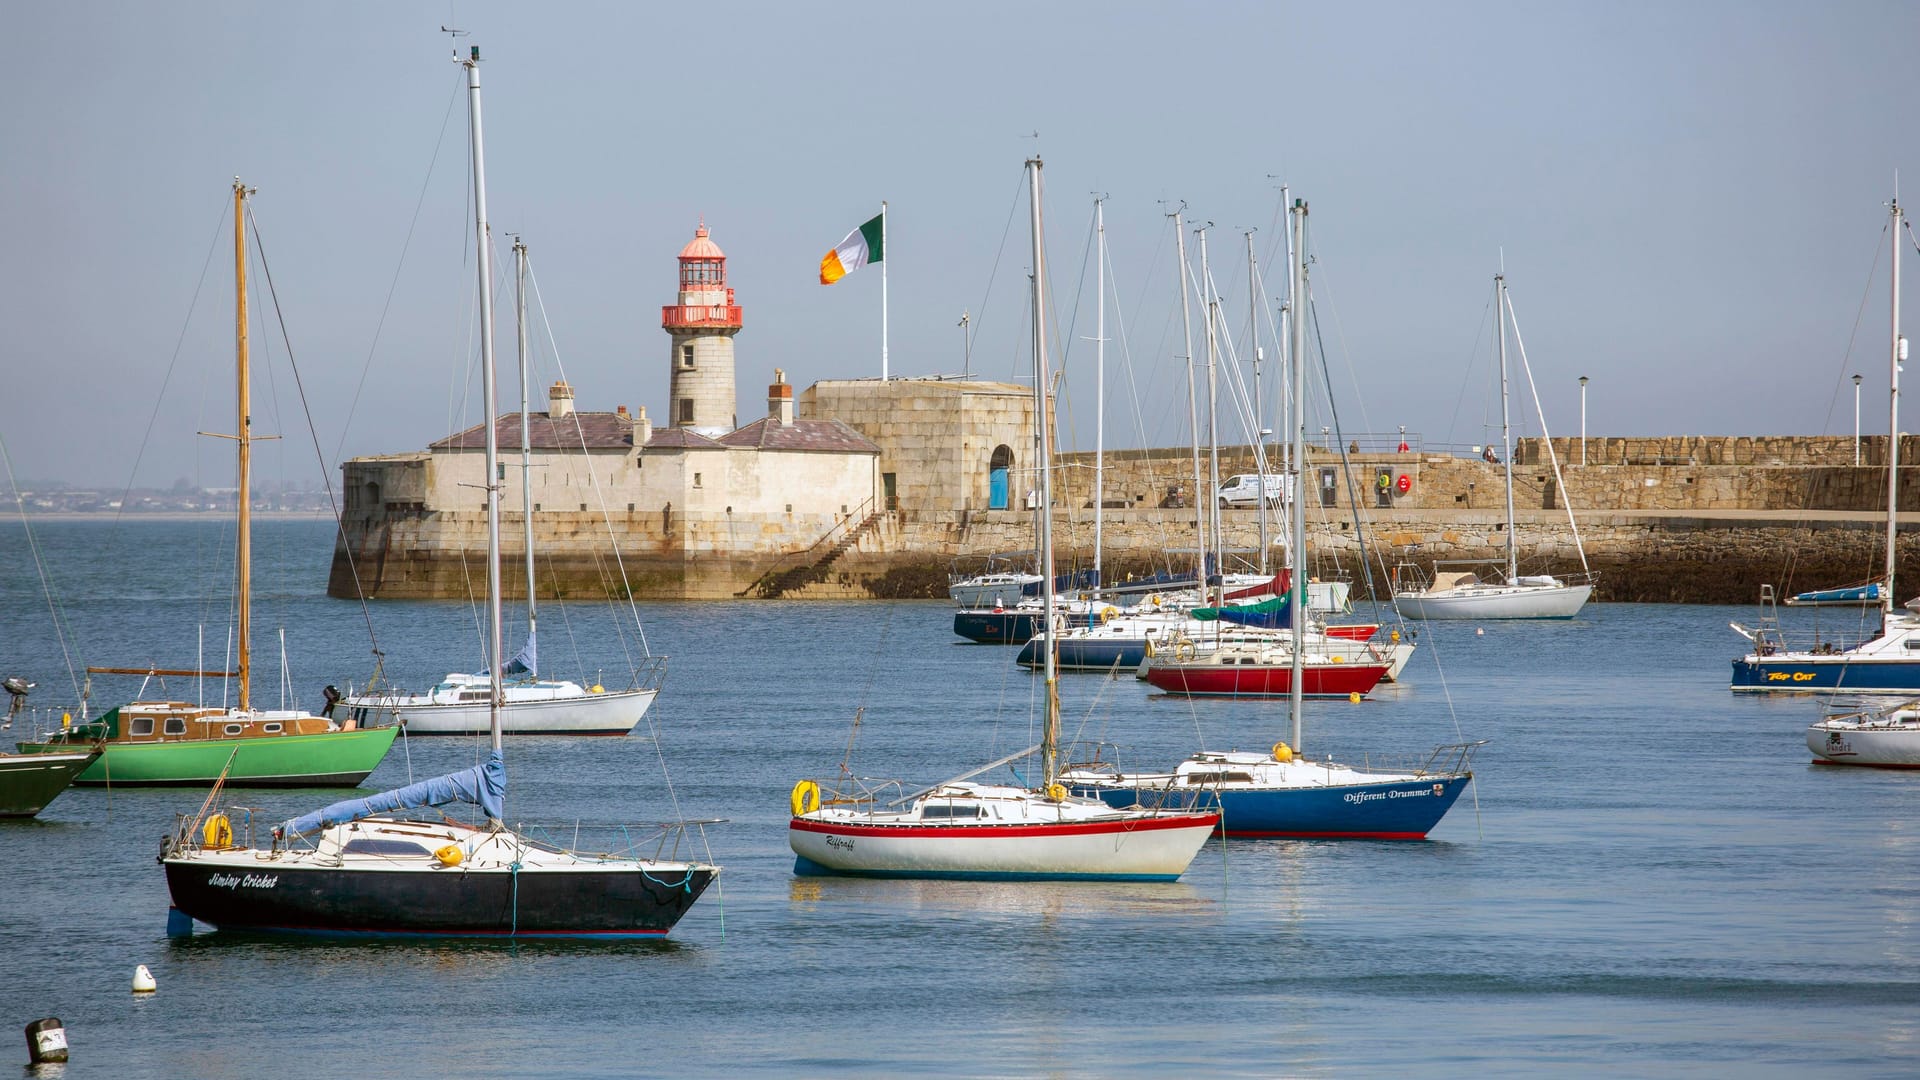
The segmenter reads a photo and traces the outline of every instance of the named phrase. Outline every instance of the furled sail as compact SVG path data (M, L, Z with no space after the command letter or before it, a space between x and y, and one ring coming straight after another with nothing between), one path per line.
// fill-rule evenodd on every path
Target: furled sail
M504 665L503 674L508 677L523 676L530 678L538 678L537 645L535 635L530 631L525 643L519 651Z
M282 839L311 834L331 826L349 823L370 816L414 807L442 805L455 802L466 802L480 806L489 820L498 821L503 817L506 780L504 760L501 751L493 750L485 762L476 766L367 797L344 800L283 823L274 830L275 836Z

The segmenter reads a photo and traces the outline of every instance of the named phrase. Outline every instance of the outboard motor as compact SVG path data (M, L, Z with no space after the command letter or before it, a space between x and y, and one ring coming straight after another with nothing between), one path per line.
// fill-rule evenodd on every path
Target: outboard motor
M11 676L4 679L0 684L10 696L10 704L4 723L0 723L0 730L10 729L14 717L24 704L26 697L37 685L18 676Z

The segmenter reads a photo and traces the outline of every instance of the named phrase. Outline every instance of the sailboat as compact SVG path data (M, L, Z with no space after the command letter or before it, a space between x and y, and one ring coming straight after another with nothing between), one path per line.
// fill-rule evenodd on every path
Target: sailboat
M519 439L521 455L527 619L526 642L506 665L502 722L505 734L626 735L639 723L657 696L664 673L664 657L647 657L630 687L611 691L598 684L586 688L576 681L540 679L537 640L537 593L531 474L532 470L525 287L527 247L516 239L516 303L520 390ZM490 723L491 676L487 673L453 672L425 693L367 691L342 698L348 716L368 723L398 722L412 735L485 735Z
M1574 617L1591 596L1593 579L1589 573L1568 581L1551 575L1522 575L1518 572L1513 485L1513 461L1508 390L1507 336L1513 313L1503 274L1495 274L1496 334L1501 385L1502 423L1502 461L1504 466L1506 559L1503 579L1485 580L1476 571L1483 565L1472 561L1445 560L1435 564L1431 581L1421 582L1416 575L1396 580L1392 601L1402 618L1427 619L1566 619ZM1568 517L1578 547L1577 530L1569 507Z
M1837 654L1776 653L1735 661L1735 689L1740 689L1743 669L1765 677L1781 672L1798 678L1804 671L1807 683L1828 683L1838 688L1858 690L1884 681L1912 685L1919 664L1911 650L1920 650L1920 618L1913 614L1895 617L1891 603L1896 555L1897 462L1899 457L1898 396L1900 365L1907 355L1907 343L1900 331L1900 246L1904 215L1896 197L1892 204L1892 339L1888 525L1882 633L1871 642ZM1808 727L1805 740L1815 763L1890 768L1920 768L1920 702L1906 700L1885 707L1829 716ZM1917 602L1908 602L1908 611L1913 613Z
M95 761L102 751L94 748L76 750L69 753L19 754L0 753L0 818L18 818L35 816L68 787L76 776ZM14 675L0 682L11 699L3 726L10 726L34 684Z
M1904 212L1896 197L1889 206L1893 231L1888 479L1884 574L1879 587L1881 624L1871 638L1851 644L1836 644L1815 639L1791 640L1780 630L1773 609L1772 585L1762 585L1762 618L1753 629L1734 622L1731 627L1752 643L1752 651L1732 661L1731 689L1736 692L1847 692L1877 694L1920 694L1920 600L1909 601L1902 612L1894 606L1900 440L1898 420L1899 378L1908 345L1900 330L1900 232L1904 227ZM1885 720L1912 707L1903 705L1887 713L1851 714L1826 720L1808 730L1808 742L1817 759L1828 763L1891 764L1899 762L1874 759L1901 756L1869 747L1886 743L1891 731ZM1920 750L1914 751L1913 761L1920 761ZM1920 732L1909 736L1920 742Z
M1479 742L1440 748L1408 769L1356 768L1326 759L1310 760L1303 755L1303 700L1308 694L1308 660L1304 649L1292 649L1288 655L1290 739L1274 745L1270 752L1197 752L1168 772L1127 773L1099 759L1074 763L1060 778L1075 793L1099 798L1111 805L1153 805L1220 810L1222 835L1403 839L1425 838L1471 781L1470 759ZM1300 312L1305 291L1304 201L1297 199L1290 210L1298 255L1290 265L1291 310ZM1291 370L1295 402L1304 401L1304 318L1292 320ZM1304 640L1307 623L1304 574L1294 574L1290 587L1294 641ZM1289 522L1294 552L1306 551L1304 511L1300 500L1292 500ZM1295 472L1296 491L1305 448L1305 427L1296 408L1292 434L1295 449L1288 467Z
M881 804L888 786L851 781L823 785L813 780L798 781L791 794L789 843L796 856L795 874L1026 880L1177 880L1221 819L1215 810L1151 810L1072 795L1058 780L1060 721L1056 669L1049 661L1045 670L1045 712L1040 745L963 777ZM1049 388L1041 214L1040 159L1027 161L1033 252L1033 352L1039 498L1035 512L1041 572L1043 617L1050 625L1054 607ZM1035 787L970 782L970 777L1038 751L1040 784Z
M229 707L166 699L136 701L17 745L24 754L67 753L98 747L104 751L72 781L77 785L206 786L223 778L230 786L356 786L380 764L400 729L394 725L372 726L291 709L263 710L252 706L250 629L251 527L250 487L252 435L246 280L245 201L252 192L236 179L233 186L238 404L238 434L233 437L238 453L237 536L236 670L231 672L145 668L88 667L88 674L236 678L236 704Z
M266 847L237 832L226 814L186 816L161 853L176 916L170 916L170 930L190 930L194 919L221 929L343 935L414 935L596 939L651 938L664 935L715 879L720 867L661 854L685 825L665 827L654 856L576 851L521 834L503 825L506 775L502 738L502 617L498 447L491 429L486 445L491 752L480 765L365 798L342 801L275 826ZM480 108L479 51L476 46L462 62L467 70L480 298L482 376L488 417L495 413L491 286ZM403 816L408 809L455 802L476 803L486 819L478 825Z

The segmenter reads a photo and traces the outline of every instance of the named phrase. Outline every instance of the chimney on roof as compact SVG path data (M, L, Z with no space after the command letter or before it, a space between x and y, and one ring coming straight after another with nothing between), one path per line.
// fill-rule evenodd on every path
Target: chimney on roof
M574 413L574 394L570 385L563 380L554 382L549 391L549 409L548 416L552 419L561 419Z
M639 406L635 415L631 417L633 428L632 432L633 444L636 449L644 447L651 437L652 433L652 423L648 417L645 406Z
M791 426L794 422L794 415L792 386L785 381L783 369L776 368L774 381L768 388L768 415L771 420L784 426Z

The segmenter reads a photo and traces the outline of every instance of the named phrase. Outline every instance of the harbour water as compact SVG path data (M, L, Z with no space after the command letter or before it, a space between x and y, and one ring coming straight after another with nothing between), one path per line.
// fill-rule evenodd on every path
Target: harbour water
M1427 843L1214 841L1176 884L1007 884L796 879L786 842L787 792L797 778L835 773L862 705L852 770L931 783L1030 744L1039 684L1004 649L955 644L943 603L645 604L651 649L672 656L665 690L637 738L516 740L509 746L509 818L548 826L700 818L724 877L661 945L318 941L166 934L167 891L155 858L162 835L204 797L189 790L68 791L34 822L0 825L0 981L14 1027L58 1015L74 1048L66 1077L917 1075L1698 1075L1911 1074L1920 1060L1920 775L1812 767L1802 740L1815 703L1730 695L1728 661L1745 643L1725 627L1749 608L1596 604L1567 624L1433 624L1403 682L1362 703L1309 702L1307 750L1356 758L1484 737L1474 786ZM228 527L197 523L46 522L35 526L76 664L192 666L202 625L209 668L225 648ZM312 708L324 684L363 680L373 662L360 606L325 597L330 525L271 521L257 527L256 702L278 705L276 629L285 627L292 688ZM1284 704L1156 698L1131 677L1065 676L1061 683L1068 734L1122 743L1126 764L1168 764L1194 747L1262 749L1287 735ZM0 525L0 669L38 681L36 706L72 701L60 649L21 526ZM477 607L459 602L382 602L369 611L391 678L414 685L478 663ZM543 607L541 659L551 673L614 680L623 663L602 602ZM480 739L400 741L369 784L383 788L478 759ZM274 820L333 799L333 792L250 791L233 796ZM129 699L135 685L101 683L96 708ZM158 993L129 993L135 964L153 969Z

